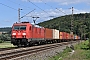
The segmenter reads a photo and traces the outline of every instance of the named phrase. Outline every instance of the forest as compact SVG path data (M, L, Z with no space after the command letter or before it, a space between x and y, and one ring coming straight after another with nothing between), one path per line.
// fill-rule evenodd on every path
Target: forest
M0 32L11 32L11 27L2 27L4 28L0 28Z
M42 22L41 21L38 25L48 28L53 29L59 29L57 30L62 31L70 33L72 30L73 34L79 35L82 39L89 38L90 28L90 13L81 13L79 14L73 14L73 16L71 15L67 15L55 18L54 19ZM71 24L71 22L72 22L72 23Z

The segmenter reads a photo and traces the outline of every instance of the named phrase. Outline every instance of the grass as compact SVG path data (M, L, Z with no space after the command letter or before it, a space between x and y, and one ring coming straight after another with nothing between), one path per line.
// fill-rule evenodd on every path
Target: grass
M81 43L74 46L75 50L75 52L71 55L70 51L71 53L71 49L68 47L62 52L57 54L57 55L50 58L49 60L90 60L90 51L88 45L89 44L88 40L86 41Z
M4 48L15 47L14 45L9 42L2 42L4 43L0 43L0 48Z
M63 57L67 57L67 55L71 54L67 52L71 52L71 49L67 46L65 50L64 48L64 51L60 53L57 53L57 55L50 58L49 60L62 60Z

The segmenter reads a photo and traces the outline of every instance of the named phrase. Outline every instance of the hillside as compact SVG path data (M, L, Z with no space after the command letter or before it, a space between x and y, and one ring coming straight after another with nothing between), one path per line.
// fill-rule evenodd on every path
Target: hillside
M11 31L11 27L3 27L5 28L0 28L0 32L10 32Z
M87 13L83 14L74 14L73 17L73 30L74 34L76 34L83 37L87 37L88 39L88 34L90 31L89 32L90 20L90 13ZM70 15L65 15L67 16L63 16L55 18L54 19L43 22L39 23L38 25L49 28L56 29L60 30L61 31L69 32L70 34L71 28L71 24L72 16Z

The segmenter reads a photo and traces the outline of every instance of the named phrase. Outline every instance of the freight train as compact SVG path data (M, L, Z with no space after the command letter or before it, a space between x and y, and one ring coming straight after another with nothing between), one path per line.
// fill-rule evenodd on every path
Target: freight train
M80 39L80 37L76 35L72 35L68 33L64 32L60 32L59 30L46 28L31 24L32 23L26 22L22 22L20 23L14 23L12 27L11 42L13 45L20 46L30 46L34 44L42 44L46 43L44 44L49 43L53 43L65 41L78 40Z

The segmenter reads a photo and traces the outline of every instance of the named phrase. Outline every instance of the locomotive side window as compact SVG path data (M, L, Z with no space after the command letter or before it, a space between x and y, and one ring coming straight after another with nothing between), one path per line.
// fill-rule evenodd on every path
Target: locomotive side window
M31 26L30 25L29 30L31 30Z

